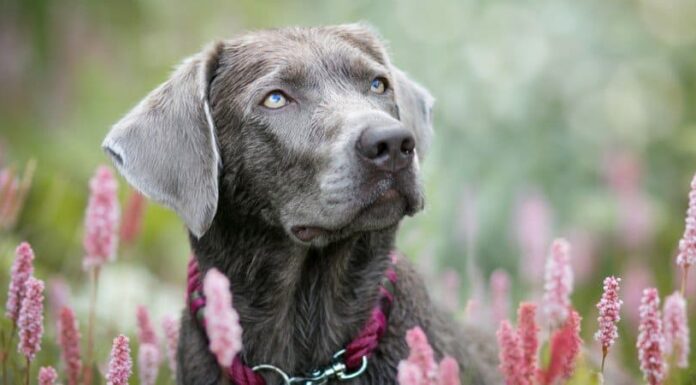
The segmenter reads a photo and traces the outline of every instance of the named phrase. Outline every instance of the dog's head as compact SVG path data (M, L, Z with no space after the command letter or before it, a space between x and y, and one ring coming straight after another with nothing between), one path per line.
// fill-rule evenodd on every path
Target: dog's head
M282 29L254 32L232 40L217 43L185 61L166 82L153 91L112 128L103 145L124 177L145 195L174 209L196 237L202 236L214 220L223 186L233 191L239 178L244 178L245 193L253 195L263 220L282 227L295 241L320 245L356 232L375 230L395 225L405 215L411 215L423 207L423 198L418 171L431 136L431 108L434 100L427 92L390 63L382 43L370 29L359 24L330 27Z

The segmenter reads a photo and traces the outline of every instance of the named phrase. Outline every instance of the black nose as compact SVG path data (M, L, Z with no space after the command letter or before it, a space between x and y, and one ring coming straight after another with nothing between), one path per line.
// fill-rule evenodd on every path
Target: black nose
M415 146L415 140L412 134L400 124L388 127L368 126L362 133L356 144L358 152L361 155L372 164L378 168L385 171L394 172L401 170L408 166L412 160Z

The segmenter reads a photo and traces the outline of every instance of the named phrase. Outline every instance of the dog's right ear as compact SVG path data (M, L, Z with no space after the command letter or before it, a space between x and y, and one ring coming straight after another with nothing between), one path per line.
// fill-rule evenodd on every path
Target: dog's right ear
M217 67L222 44L218 43L184 61L168 80L150 93L111 129L102 145L126 180L146 196L175 210L195 236L200 237L207 231L216 213L218 200L218 174L220 162L214 125L208 103L208 92L211 79Z

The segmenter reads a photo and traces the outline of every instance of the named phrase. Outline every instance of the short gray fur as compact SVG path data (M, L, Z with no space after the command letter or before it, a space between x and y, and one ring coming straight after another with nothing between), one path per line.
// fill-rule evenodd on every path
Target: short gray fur
M243 359L250 364L271 364L295 375L327 364L331 356L355 336L371 312L400 220L421 210L425 202L418 171L432 137L432 96L391 64L381 39L366 25L353 24L312 28L287 28L253 32L214 44L188 60L165 82L116 124L103 145L127 180L147 196L174 209L188 226L192 248L203 271L214 267L228 275L244 333ZM398 279L395 302L387 332L370 362L367 372L351 384L396 384L397 365L407 354L405 332L413 326L423 327L439 358L448 353L461 364L463 384L500 384L494 336L470 325L459 324L431 302L422 280L404 257L397 264ZM416 155L408 168L394 174L376 173L355 153L355 141L366 127L396 124L409 128L416 140ZM206 335L184 310L178 356L178 384L228 384L207 347ZM260 105L266 93L275 89L285 90L294 101L280 110L269 110ZM294 225L325 229L311 241L300 241L293 232ZM388 91L380 95L370 94L370 81L380 75L388 80ZM398 200L377 206L375 201L389 189L398 191ZM206 118L206 100L210 106L212 125Z

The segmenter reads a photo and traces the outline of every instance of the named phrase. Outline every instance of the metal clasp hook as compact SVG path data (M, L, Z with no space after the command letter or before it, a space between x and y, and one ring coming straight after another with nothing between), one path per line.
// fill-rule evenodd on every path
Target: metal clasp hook
M361 366L353 372L346 372L346 367L341 358L345 354L345 350L341 350L332 356L332 363L327 367L313 371L307 376L291 376L276 366L267 364L258 365L252 368L253 372L266 370L274 372L280 376L284 385L325 385L329 380L334 378L340 381L347 381L357 377L364 373L367 368L368 360L366 356L363 356Z

